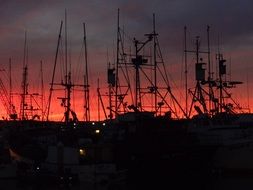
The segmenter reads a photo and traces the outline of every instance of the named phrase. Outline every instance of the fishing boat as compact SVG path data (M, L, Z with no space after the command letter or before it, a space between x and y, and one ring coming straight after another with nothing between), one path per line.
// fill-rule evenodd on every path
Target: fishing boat
M220 51L216 56L218 72L216 75L218 77L215 79L212 74L210 62L210 49L208 44L208 51L201 51L199 45L199 36L196 39L196 49L192 51L185 50L185 52L193 52L196 56L195 73L196 81L196 85L193 90L189 90L192 97L192 102L190 108L190 114L194 107L197 114L192 117L189 123L188 132L192 135L196 137L196 146L201 146L206 148L213 148L213 153L209 159L214 171L235 172L248 172L253 170L251 162L252 154L251 154L253 139L253 115L239 105L233 98L229 90L235 88L243 82L237 81L231 81L227 75L227 68L226 61ZM205 73L206 69L204 68L206 64L200 56L201 53L206 53L208 56L207 62L208 68L208 76L206 80ZM209 43L209 27L207 27L208 41Z

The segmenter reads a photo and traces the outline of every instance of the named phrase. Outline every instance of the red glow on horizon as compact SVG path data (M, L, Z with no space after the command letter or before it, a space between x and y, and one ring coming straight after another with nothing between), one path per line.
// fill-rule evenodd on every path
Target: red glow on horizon
M49 120L54 121L62 121L64 120L64 116L65 108L61 106L61 100L57 99L58 95L54 95L51 103L51 107L49 115ZM98 98L96 94L96 90L92 89L94 90L90 92L92 94L90 104L90 120L93 121L104 120L105 118L101 105L100 106L100 113L98 113ZM73 109L76 113L79 120L82 121L84 120L84 102L82 93L74 93L74 97L71 105L71 109ZM236 101L239 102L241 107L246 108L241 111L245 112L250 112L253 108L251 105L250 99L249 99L245 96L237 97ZM1 102L0 106L1 105L0 117L3 119L7 118L6 112L3 108L3 104ZM108 97L104 96L106 97L101 97L103 98L104 106L106 109L108 106ZM185 109L185 102L181 97L181 100L179 100L181 106ZM19 105L20 103L20 98L16 96L15 105ZM108 117L109 113L109 111L107 108L106 110L106 114ZM189 105L187 106L190 106L190 96L189 99ZM183 117L182 113L179 117ZM196 114L193 110L193 115ZM17 107L16 107L18 111L20 109ZM145 110L148 111L153 111L151 110ZM240 95L244 93L239 93ZM39 116L39 114L41 113L37 112ZM45 98L46 100L47 102L47 98ZM36 113L35 111L34 114ZM46 119L45 117L44 120Z

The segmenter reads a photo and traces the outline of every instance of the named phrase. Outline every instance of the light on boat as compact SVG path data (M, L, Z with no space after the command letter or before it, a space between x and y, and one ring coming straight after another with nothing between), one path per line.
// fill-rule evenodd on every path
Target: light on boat
M100 133L100 130L96 129L98 130L95 130L95 133L98 134Z
M86 154L85 149L81 149L80 147L79 152L79 153L81 156L85 156Z
M92 125L95 125L95 122L92 122Z
M104 123L101 125L105 126L107 124Z

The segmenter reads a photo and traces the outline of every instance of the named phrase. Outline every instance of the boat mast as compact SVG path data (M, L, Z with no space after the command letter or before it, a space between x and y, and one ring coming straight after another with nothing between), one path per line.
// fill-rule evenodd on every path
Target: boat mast
M218 101L218 107L217 112L220 113L224 112L233 114L237 112L239 110L241 113L242 107L232 98L231 93L228 92L227 89L235 88L237 84L238 85L243 83L239 81L233 81L229 80L229 82L226 78L227 72L227 68L226 61L220 51L218 51L218 54L216 58L218 63L218 74L217 85L219 96L217 99ZM230 102L224 100L229 98Z
M47 112L47 122L49 119L49 115L50 111L51 101L53 89L55 75L56 67L58 56L59 48L61 39L61 35L62 29L63 21L61 21L59 33L58 38L56 51L54 63L53 72L52 78L50 86L50 89L49 98Z
M68 41L67 36L67 13L65 8L65 42L64 40L65 46L65 84L69 83L68 82L68 49L67 44L68 46L67 41Z
M3 82L0 77L0 100L2 103L2 104L6 110L6 112L10 119L15 120L17 119L17 116L16 112L15 107L12 103L13 102L9 99L11 99L6 88L5 87ZM6 71L4 69L0 69L1 73L2 72ZM10 93L11 95L11 90ZM9 60L10 62L10 59Z
M202 87L201 85L205 83L206 83L205 76L205 68L202 67L207 63L203 63L202 61L202 57L200 60L199 55L201 53L208 53L206 52L200 51L199 44L200 44L199 39L201 37L197 36L196 39L195 43L196 47L196 50L191 51L187 50L187 52L195 53L196 59L195 68L195 72L196 86L194 92L189 91L192 95L193 96L189 112L189 117L191 114L192 108L194 104L196 101L199 102L203 109L204 110L202 111L199 107L195 105L194 107L198 113L199 114L203 114L203 112L204 111L205 114L208 114L208 112L204 96L204 94L208 94ZM199 62L200 61L202 62Z
M156 59L155 61L156 69L155 71L159 72L159 75L165 84L167 86L163 87L162 86L158 87L156 83L151 80L150 80L146 74L145 75L142 68L141 70L142 72L146 77L152 86L151 92L154 91L157 96L158 98L159 96L159 102L157 102L158 108L159 109L160 109L160 114L163 105L166 105L169 110L169 111L165 113L170 117L172 112L178 119L179 117L177 113L176 106L181 110L185 117L186 116L187 118L185 111L177 100L175 96L173 94L171 90L170 82L169 81L168 76L165 65L160 47L157 33L151 34L146 34L146 36L153 37L155 40L156 44L154 48L156 50L154 54L155 54ZM170 96L172 101L172 105L166 100L168 96ZM159 68L158 64L159 62L160 66ZM157 114L158 110L156 110L156 112ZM157 79L157 74L155 74L156 76ZM174 109L171 107L174 106Z
M139 53L144 47L145 45L153 39L153 34L146 34L147 38L146 41L142 42L139 41L134 38L135 54L135 58L132 59L133 64L135 69L135 106L135 111L142 111L142 98L141 94L140 79L140 75L139 70L140 70L142 65L148 61L142 57ZM138 110L138 107L140 107L140 110Z
M107 53L107 79L108 87L109 93L108 91L109 103L109 119L111 120L113 117L112 110L113 112L112 105L113 107L112 102L113 87L115 87L115 72L114 74L115 68L111 68L111 65L108 59L108 51Z
M115 73L116 77L115 84L115 113L118 114L118 92L119 88L118 90L119 80L118 82L119 78L119 55L120 51L119 50L120 36L120 32L119 19L120 9L118 9L117 16L117 39L116 60L116 69ZM110 109L112 109L111 106Z
M209 110L210 114L213 114L212 109L213 111L212 103L214 98L212 86L213 79L212 78L211 64L211 60L210 55L211 54L210 49L210 27L211 26L207 25L207 44L208 48L207 52L208 56L208 80L209 94L208 92L209 96L209 101L208 99L209 106Z
M187 36L187 28L185 25L184 30L184 57L185 69L185 73L184 71L185 75L185 109L186 117L190 116L188 114L188 74L187 59L187 40L186 42Z
M40 64L40 68L41 82L41 108L42 112L41 110L42 116L42 121L44 121L44 86L43 71L43 63L41 59Z
M217 53L216 58L218 65L218 91L219 95L218 97L219 101L218 108L218 113L221 113L222 112L223 96L223 92L222 94L223 89L222 80L221 67L222 65L225 61L222 63L221 61L223 56L222 55L220 52L220 39L218 35L218 55Z
M97 100L97 104L98 108L97 106L98 113L97 111L98 115L98 121L100 121L100 96L99 98L100 94L100 90L99 83L99 77L97 80L97 96L98 98Z
M137 62L138 54L139 50L138 52L138 45L139 41L135 39L134 38L135 50L135 58L136 56L134 64L135 72L135 107L137 111L138 105L142 106L141 105L141 101L140 88L140 82L139 69L140 63Z
M11 58L9 58L9 91L10 103L9 107L10 105L9 109L12 110L13 110L13 103L12 88L12 65ZM10 113L13 114L15 113Z
M84 40L85 56L85 67L84 84L84 89L85 103L84 107L85 109L85 113L84 117L85 121L90 121L90 109L89 92L89 84L88 67L87 50L86 32L85 24L84 22L83 24L84 36Z
M128 68L132 66L131 63L129 63L127 58L131 56L127 54L126 55L124 48L124 32L121 32L121 29L119 25L119 10L118 8L117 23L117 45L115 71L115 83L113 87L113 91L115 92L115 96L112 97L113 98L114 97L115 105L111 105L116 107L114 108L109 108L117 115L121 113L126 113L126 112L128 108L128 102L125 101L126 95L130 95L131 100L131 104L134 104L134 99L131 87L131 82L129 74Z
M26 96L28 93L28 88L27 77L27 73L28 67L27 69L28 55L27 38L27 33L25 30L25 36L24 49L23 66L23 78L22 83L21 87L22 86L21 103L21 111L20 109L21 120L27 119L25 115L26 103Z
M59 47L61 39L61 34L63 22L61 22L60 30L58 40L54 66L52 80L50 91L49 102L48 114L49 116L49 111L52 93L53 87L53 85L59 85L64 87L65 92L65 96L63 97L57 97L62 101L61 105L65 108L64 116L66 125L67 127L70 122L70 113L72 116L73 122L77 122L78 120L76 113L71 109L71 94L73 87L82 87L83 90L85 85L86 88L90 87L89 86L87 82L89 81L85 79L84 80L86 81L84 81L86 85L82 84L76 84L72 83L71 74L71 64L70 60L68 63L68 58L67 35L67 18L66 9L65 12L65 62L63 65L65 68L65 78L64 82L62 79L61 83L54 83L54 80L56 68L57 59L58 55ZM87 68L86 78L87 77L88 77L87 73L88 73L88 67L84 67ZM87 91L86 90L87 94L87 101L89 98L89 96ZM89 120L89 112L87 112L88 113L87 115ZM87 60L87 51L86 53L86 62ZM85 32L85 28L84 26L84 30ZM70 63L69 65L67 64Z
M219 112L221 113L223 110L224 101L223 100L223 81L222 77L225 73L226 75L226 68L224 64L226 61L225 59L224 61L222 54L221 55L219 51L218 56L219 72L219 87L218 85L219 89Z
M153 46L154 66L154 86L155 84L154 88L155 92L154 90L155 101L154 103L155 105L155 113L157 116L157 104L158 106L157 101L157 48L156 35L157 35L156 31L155 18L155 14L153 14L153 44L154 48Z
M67 102L65 114L65 121L66 125L68 125L70 117L70 110L71 102L70 104L71 98L71 87L72 89L71 80L71 71L68 71L68 47L67 40L68 42L67 29L67 12L65 8L65 84L63 84L65 87L65 94Z
M135 53L133 58L131 60L131 64L133 65L135 73L134 80L135 78L135 95L134 104L130 108L134 110L135 112L142 111L145 109L150 110L150 108L154 108L154 104L150 105L146 104L141 100L146 96L152 97L155 95L156 98L155 103L155 109L156 107L155 114L157 115L160 108L160 114L163 105L166 105L169 110L166 114L170 117L172 112L178 119L178 115L176 109L176 105L185 116L185 110L184 110L176 99L171 90L168 77L160 48L155 26L155 15L153 15L153 29L152 33L146 34L145 33L146 39L145 41L141 41L134 39L133 41L135 49ZM145 56L140 53L143 48L151 41L153 41L154 59L153 64L148 63L149 59L145 58L151 56ZM158 88L157 83L157 72L159 72L159 77L162 79L166 86ZM141 87L141 79L145 80L151 85L146 88ZM171 96L173 102L174 110L171 106L167 100L167 96ZM146 73L147 69L152 69L152 75ZM159 97L159 102L157 101ZM158 65L159 62L160 68ZM143 78L140 77L143 76ZM154 78L151 77L154 76Z
M98 119L100 120L100 104L101 104L105 118L106 118L106 121L108 119L107 116L104 104L103 103L102 96L100 92L99 78L98 81L97 88L98 102L98 110L99 108L98 112L98 116L99 118Z
M249 88L249 83L248 70L246 73L246 82L247 96L247 108L249 111L249 113L251 113L250 104Z

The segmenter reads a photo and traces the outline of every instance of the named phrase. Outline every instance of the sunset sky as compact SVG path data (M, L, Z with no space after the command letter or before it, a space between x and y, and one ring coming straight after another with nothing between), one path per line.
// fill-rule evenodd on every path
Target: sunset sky
M175 93L179 94L178 89L183 94L183 47L183 29L186 25L188 29L188 40L189 49L193 49L195 36L200 36L202 49L206 51L206 26L210 25L210 34L212 59L215 63L215 54L218 50L218 46L231 67L231 75L234 80L245 82L233 94L243 107L253 104L253 74L253 22L253 0L228 1L224 0L137 0L133 1L129 0L44 0L37 1L32 0L0 0L0 69L4 69L0 75L7 89L9 89L8 78L9 57L12 61L13 93L21 93L22 70L23 64L25 31L27 32L29 93L40 92L40 72L40 60L43 64L45 95L47 100L51 79L61 19L64 20L65 8L67 12L69 54L73 68L73 79L79 81L82 75L79 58L83 40L83 22L86 26L91 94L92 119L97 120L97 96L96 91L98 77L100 81L101 92L105 94L107 61L114 62L116 49L117 9L120 8L120 22L127 36L126 41L135 38L144 40L144 34L152 32L152 13L156 14L156 28L159 35L160 44L167 69L174 81L170 84L176 84ZM63 110L60 106L60 101L55 94L51 111L52 117L59 119L63 117ZM194 57L189 56L189 80L194 80ZM82 104L82 95L78 95L73 106L80 110L78 106ZM19 110L20 100L16 100L16 106ZM1 117L5 112L1 106ZM77 114L82 120L82 113ZM193 86L193 82L189 84Z

